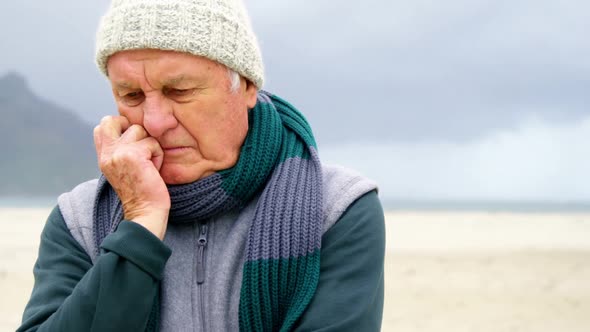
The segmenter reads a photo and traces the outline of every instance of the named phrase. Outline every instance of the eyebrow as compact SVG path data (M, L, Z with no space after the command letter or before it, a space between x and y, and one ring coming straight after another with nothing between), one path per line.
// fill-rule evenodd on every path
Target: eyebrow
M180 83L186 79L185 75L178 75L180 76L170 78L161 82L161 85L164 86L176 85Z
M122 81L124 82L115 82L114 84L115 88L122 89L131 89L133 88L132 84Z

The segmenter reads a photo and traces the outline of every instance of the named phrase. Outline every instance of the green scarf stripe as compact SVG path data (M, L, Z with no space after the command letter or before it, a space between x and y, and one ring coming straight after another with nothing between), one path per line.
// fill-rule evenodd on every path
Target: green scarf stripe
M318 248L313 254L297 259L300 264L297 265L297 278L305 281L302 283L298 283L294 293L298 296L293 298L293 301L284 322L282 331L289 331L303 314L309 303L312 299L315 293L319 279L320 251Z
M298 112L280 112L281 119L285 127L289 128L298 134L301 139L306 147L313 147L317 149L316 143L308 123L306 119Z
M319 276L320 249L308 255L298 257L275 259L264 259L245 263L244 271L252 271L251 283L260 285L251 298L251 302L240 302L241 306L246 305L256 309L251 316L240 316L240 325L247 331L290 331L302 315L315 293ZM304 280L303 284L298 282L295 288L281 287L284 281L280 281L281 285L271 285L264 276L270 274L273 270L282 276L288 275L291 280ZM288 303L284 303L271 293L278 288L281 294L280 298L285 299ZM279 308L288 308L287 311L278 312ZM261 302L256 302L257 298L266 299ZM271 302L267 299L277 299ZM287 284L296 284L291 281ZM258 322L263 323L258 326Z
M303 146L300 141L297 135L291 131L286 130L283 135L283 146L286 148L281 150L279 156L278 160L279 164L284 163L287 159L291 158L298 157L302 159L309 159L310 155L308 149Z

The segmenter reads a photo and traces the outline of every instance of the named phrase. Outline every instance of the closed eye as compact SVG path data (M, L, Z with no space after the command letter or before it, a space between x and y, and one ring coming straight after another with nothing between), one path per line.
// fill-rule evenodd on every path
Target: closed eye
M125 95L118 97L128 106L136 106L140 104L143 100L145 96L144 97L144 93L141 91L135 91L124 94Z
M138 97L143 93L139 92L132 92L127 94L123 97L128 98L136 98Z
M195 89L173 89L169 88L164 90L165 94L170 96L173 97L175 96L180 97L191 95L193 94Z

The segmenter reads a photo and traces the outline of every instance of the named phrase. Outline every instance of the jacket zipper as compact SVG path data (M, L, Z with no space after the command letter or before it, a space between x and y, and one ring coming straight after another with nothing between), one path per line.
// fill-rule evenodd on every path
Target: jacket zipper
M200 315L201 331L205 331L205 326L204 293L203 284L205 280L205 251L207 244L208 227L206 223L200 225L198 242L197 243L198 248L197 259L196 273L197 285L199 297L199 311Z

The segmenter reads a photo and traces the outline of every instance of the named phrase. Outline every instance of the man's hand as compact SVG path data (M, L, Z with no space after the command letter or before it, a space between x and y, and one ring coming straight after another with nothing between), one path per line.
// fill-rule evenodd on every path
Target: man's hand
M167 187L159 173L163 160L163 150L155 138L149 136L143 127L130 124L126 117L118 116L107 116L102 119L99 125L94 128L94 139L100 169L116 192L121 200L125 219L141 224L159 238L163 239L166 231L168 215L170 208L170 199Z

